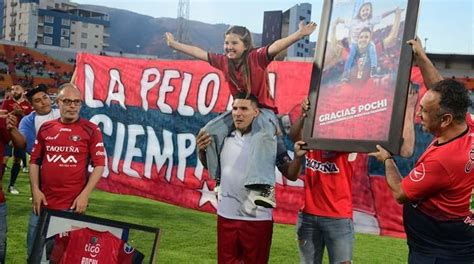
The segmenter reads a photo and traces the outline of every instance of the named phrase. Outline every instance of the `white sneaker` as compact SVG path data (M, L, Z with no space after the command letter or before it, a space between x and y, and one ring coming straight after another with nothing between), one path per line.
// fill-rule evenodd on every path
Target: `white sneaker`
M25 167L21 170L25 173L28 173L29 172L28 167Z
M8 187L9 193L10 193L14 195L18 195L19 193L19 192L14 186L10 186Z
M275 193L275 189L273 186L267 185L261 192L259 195L255 196L253 203L258 206L262 206L266 208L275 208L276 206Z

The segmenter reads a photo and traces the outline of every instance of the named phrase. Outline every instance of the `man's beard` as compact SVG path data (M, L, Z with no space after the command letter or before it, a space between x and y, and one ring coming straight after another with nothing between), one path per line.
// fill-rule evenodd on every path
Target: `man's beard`
M18 100L23 96L20 94L14 94L13 97L14 100Z

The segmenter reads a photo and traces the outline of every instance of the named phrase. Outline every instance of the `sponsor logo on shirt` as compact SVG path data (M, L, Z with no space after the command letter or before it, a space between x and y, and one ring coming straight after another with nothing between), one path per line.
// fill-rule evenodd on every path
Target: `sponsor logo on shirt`
M312 159L307 159L306 162L306 167L314 171L317 171L328 174L333 173L339 173L339 168L338 168L336 163L332 162L323 162L325 163Z
M96 144L96 147L103 147L104 146L103 142L100 142Z
M69 139L75 142L79 141L81 138L79 135L73 135L69 137Z
M94 154L97 156L105 156L105 153L102 151L98 151Z
M74 146L46 146L46 150L50 152L58 152L65 153L63 152L70 153L79 153L79 148Z
M101 245L98 243L93 243L95 244L89 243L88 242L85 246L84 251L90 254L91 257L96 258L99 253L100 253L100 249Z
M416 167L411 171L409 175L410 179L414 182L418 182L422 180L425 176L425 167L423 163L420 163L420 165Z
M62 162L60 163L67 164L69 163L76 164L78 163L75 157L71 155L67 157L63 157L62 155L53 155L47 154L46 157L48 162L53 163Z
M63 132L71 132L72 130L68 128L62 128L58 131Z
M133 253L134 249L133 247L126 243L124 243L123 247L123 251L127 254L129 254Z
M56 140L58 137L60 133L57 133L54 137L48 136L44 139L47 140L49 141L52 140Z

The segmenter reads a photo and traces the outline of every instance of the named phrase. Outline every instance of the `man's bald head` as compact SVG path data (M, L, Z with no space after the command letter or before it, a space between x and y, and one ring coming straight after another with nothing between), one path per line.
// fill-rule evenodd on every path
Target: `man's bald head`
M74 84L68 83L60 86L59 89L58 98L57 98L61 116L61 121L64 123L73 123L79 119L79 114L82 103L82 97L80 91Z

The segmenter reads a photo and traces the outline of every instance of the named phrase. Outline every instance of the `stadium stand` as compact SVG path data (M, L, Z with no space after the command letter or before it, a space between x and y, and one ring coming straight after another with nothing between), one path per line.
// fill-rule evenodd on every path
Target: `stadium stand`
M62 83L70 80L74 69L74 65L60 60L54 59L50 56L33 49L21 46L10 45L4 44L0 44L0 89L3 89L14 84L20 84L26 87L31 87L38 84L43 83L49 86L57 86Z

